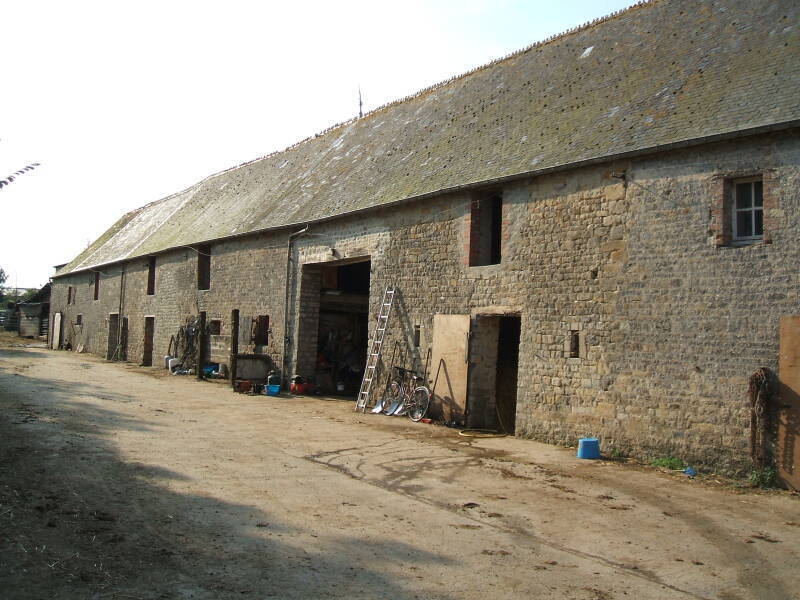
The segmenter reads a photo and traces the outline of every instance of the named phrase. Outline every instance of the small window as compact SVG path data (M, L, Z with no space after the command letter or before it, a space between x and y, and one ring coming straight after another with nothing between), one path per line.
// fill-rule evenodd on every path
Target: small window
M99 271L95 271L94 276L94 297L93 295L94 300L98 300L99 298L100 282L100 273Z
M197 254L197 290L206 290L210 289L211 245L203 245L196 248Z
M497 264L501 263L502 239L502 196L498 194L493 194L481 199L473 200L471 204L470 225L469 266L479 266Z
M255 318L253 321L251 336L251 342L257 345L267 345L268 343L270 319L268 315L262 315Z
M209 335L221 335L221 320L211 320L209 323Z
M733 241L755 241L763 238L763 182L761 178L734 181L731 211Z
M148 270L147 291L147 295L155 295L156 271L156 257L148 257Z
M420 347L421 335L421 326L419 325L415 325L414 328L414 348L418 348Z
M74 300L74 290L72 286L68 286L68 293L67 304L73 304Z
M82 314L78 314L76 317L76 325L81 326L82 324Z

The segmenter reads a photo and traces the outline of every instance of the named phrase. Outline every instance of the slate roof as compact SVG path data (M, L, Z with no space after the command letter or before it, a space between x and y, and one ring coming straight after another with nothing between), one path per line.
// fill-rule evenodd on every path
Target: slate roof
M800 120L800 3L795 0L652 0L583 26L347 122L285 150L211 176L188 189L128 213L61 271L59 275L189 244L273 228L304 223L488 181L544 171L571 164Z

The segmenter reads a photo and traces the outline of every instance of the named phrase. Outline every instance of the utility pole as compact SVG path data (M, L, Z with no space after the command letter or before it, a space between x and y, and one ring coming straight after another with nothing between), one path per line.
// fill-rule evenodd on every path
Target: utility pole
M363 112L362 107L363 109L362 97L360 85L359 84L358 90L359 110L359 118L363 118Z

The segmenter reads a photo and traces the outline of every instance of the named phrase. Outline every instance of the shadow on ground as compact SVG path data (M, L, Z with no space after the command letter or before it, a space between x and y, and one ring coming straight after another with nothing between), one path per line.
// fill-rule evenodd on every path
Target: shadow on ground
M135 419L92 403L92 397L121 403L141 401L122 392L100 392L90 384L44 379L0 369L0 556L0 586L10 598L127 598L156 599L179 598L378 598L409 599L417 597L404 584L404 578L387 575L382 567L388 564L409 573L449 561L415 547L352 535L327 536L324 553L309 552L293 538L313 532L286 525L281 515L204 496L181 494L164 488L163 482L187 478L170 470L123 460L114 443L115 433L127 430L158 433L158 421ZM34 362L48 355L20 350ZM375 565L365 569L353 565Z

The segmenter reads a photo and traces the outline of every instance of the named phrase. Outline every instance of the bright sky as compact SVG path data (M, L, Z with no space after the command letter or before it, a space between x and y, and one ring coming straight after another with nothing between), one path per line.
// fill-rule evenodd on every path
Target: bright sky
M500 0L310 1L168 0L131 2L42 0L3 2L0 8L0 180L33 162L41 165L0 189L0 265L10 277L6 284L34 288L46 282L56 264L68 262L126 212L187 187L213 173L282 148L357 114L357 86L362 87L365 112L530 44L632 4L632 0Z

